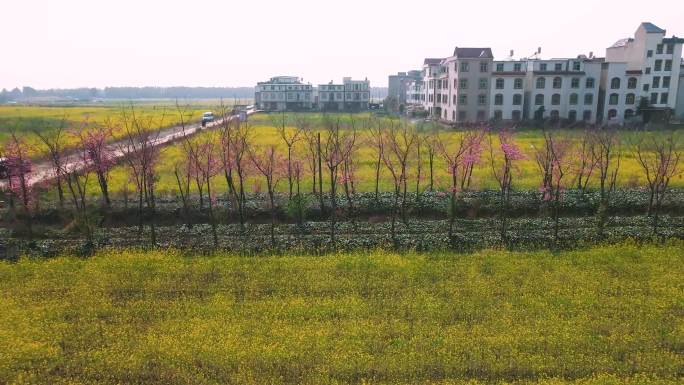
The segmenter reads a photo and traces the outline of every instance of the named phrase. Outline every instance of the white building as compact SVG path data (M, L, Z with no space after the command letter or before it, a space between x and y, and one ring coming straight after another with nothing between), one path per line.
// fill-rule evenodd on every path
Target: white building
M268 82L259 82L255 89L255 104L258 109L269 111L284 111L288 110L293 111L310 110L314 107L313 89L312 85L302 83L300 78L289 76L279 76L271 78Z
M639 110L645 114L670 116L676 110L682 60L681 58L684 39L673 36L669 38L665 37L666 31L648 22L644 22L639 26L634 37L620 40L607 49L606 57L601 84L601 88L605 90L605 95L602 101L605 123L621 123L632 118Z
M490 48L456 48L452 56L442 59L425 59L423 69L423 95L420 99L424 108L434 117L447 122L475 122L487 120L506 120L559 119L592 123L622 123L640 113L643 122L658 114L667 118L681 116L684 120L684 103L678 95L684 95L684 88L680 87L682 76L682 49L684 39L665 36L666 31L650 23L641 23L633 38L622 39L607 49L605 59L582 55L572 58L542 60L537 57L494 62Z
M581 56L573 59L531 60L527 62L527 100L524 118L529 119L564 119L575 122L579 120L589 123L596 123L598 116L599 82L601 78L601 68L603 60Z
M325 111L358 111L367 110L370 100L370 83L367 79L363 80L353 80L349 77L345 77L342 84L333 84L333 82L326 84L322 84L318 86L318 109Z

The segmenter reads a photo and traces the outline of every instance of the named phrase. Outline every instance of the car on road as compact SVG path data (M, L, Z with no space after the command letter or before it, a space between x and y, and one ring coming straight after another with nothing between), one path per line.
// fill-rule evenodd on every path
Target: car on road
M209 111L203 113L202 120L201 122L203 127L206 126L206 123L215 121L214 120L214 117L213 112Z

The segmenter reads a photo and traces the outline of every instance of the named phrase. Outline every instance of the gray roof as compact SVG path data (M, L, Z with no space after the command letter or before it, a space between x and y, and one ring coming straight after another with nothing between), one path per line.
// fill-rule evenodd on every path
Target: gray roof
M428 58L424 59L424 64L429 65L435 65L440 64L443 59L441 58Z
M453 56L460 58L494 58L492 53L491 48L463 48L455 47Z
M617 48L626 46L628 43L634 41L634 39L632 38L623 38L625 39L621 39L616 42L611 46L608 48Z
M644 27L648 34L649 33L666 33L666 31L649 22L643 22L641 25Z

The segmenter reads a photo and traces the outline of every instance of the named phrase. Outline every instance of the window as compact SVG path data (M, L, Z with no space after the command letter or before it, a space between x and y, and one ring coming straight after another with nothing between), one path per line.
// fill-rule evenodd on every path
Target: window
M580 79L578 78L572 78L571 83L571 88L576 89L580 87Z
M662 69L662 60L655 60L654 72L655 71L661 71Z
M457 103L457 99L456 95L453 95L453 104L456 105Z
M535 105L544 105L544 95L542 94L537 94L535 97Z
M670 87L670 83L671 77L669 76L664 76L662 80L662 88L668 88Z
M484 73L488 72L488 62L480 62L480 72Z
M515 121L520 121L521 119L521 111L517 110L513 111L512 112L512 120Z
M504 64L502 63L497 63L496 67L496 71L499 72L503 72L504 70Z
M559 111L557 110L552 110L550 113L550 117L555 120L559 119Z
M628 80L628 88L631 89L636 89L637 87L637 79L634 77L630 77Z
M460 95L459 98L459 105L467 105L467 95Z
M540 66L540 71L547 71L547 64L545 63L541 63Z
M465 111L459 111L458 115L459 117L459 121L466 121L467 117L467 112Z
M672 69L672 60L666 60L665 62L664 71L671 71Z
M609 105L617 105L619 100L619 95L616 93L611 93L609 97Z
M643 87L643 91L648 91L650 86L649 84L644 84Z
M554 105L560 105L561 97L561 95L559 94L554 94L552 95L551 104Z
M656 48L656 53L659 54L663 54L663 44L658 44Z
M667 104L668 102L668 96L669 96L667 92L661 94L660 103L663 104Z
M460 72L469 72L469 62L461 62L460 65Z
M496 94L495 97L495 105L503 105L503 94Z
M645 74L650 74L651 72L651 68L649 67L648 66L645 70Z
M665 53L669 54L673 54L674 49L674 45L672 44L667 44L667 52Z
M573 61L573 70L576 71L580 71L580 63L579 61L575 61L574 63Z
M595 86L595 82L594 78L587 78L585 83L585 87L591 89L593 89Z
M593 103L593 94L585 94L584 97L584 105L592 105Z
M569 104L572 105L577 105L578 103L578 94L574 93L571 93L569 99Z
M660 88L660 77L658 76L654 76L653 79L652 88Z
M562 63L556 63L555 66L555 71L562 71Z
M494 119L497 120L502 120L503 115L501 110L495 110L494 113Z
M522 95L520 94L514 94L513 97L513 105L522 105Z
M541 77L536 80L536 88L539 89L544 89L545 87L545 78L543 77Z
M479 80L479 89L487 89L488 87L488 82L486 78L482 78L480 79Z
M500 78L498 78L495 83L496 85L496 89L503 89L504 87L504 79Z
M514 89L522 89L523 87L523 80L519 78L516 78L514 81Z
M653 56L653 50L648 50L647 53L647 57L649 58Z
M460 79L459 82L459 88L462 89L467 89L468 87L468 79Z
M571 122L575 122L577 119L577 111L575 110L570 110L568 113L568 118Z
M608 112L608 119L613 119L617 117L617 110L615 109L610 109Z
M624 113L624 117L625 119L629 119L633 117L634 115L634 111L631 109L626 109Z
M620 79L616 77L613 77L611 81L611 89L620 89Z
M584 110L583 113L583 121L590 121L592 116L592 111L590 110Z
M514 63L514 71L516 72L520 72L521 70L521 63Z
M631 93L630 93L626 95L625 103L628 105L633 105L635 102L635 94Z
M554 89L558 89L562 88L562 78L560 77L555 77L553 80L553 87Z
M456 120L456 111L452 111L452 120Z
M485 94L479 94L478 97L478 105L486 105L487 103L487 95Z
M650 102L652 104L657 104L658 102L658 93L651 93Z
M478 110L477 113L477 121L484 121L485 119L485 111L481 110Z

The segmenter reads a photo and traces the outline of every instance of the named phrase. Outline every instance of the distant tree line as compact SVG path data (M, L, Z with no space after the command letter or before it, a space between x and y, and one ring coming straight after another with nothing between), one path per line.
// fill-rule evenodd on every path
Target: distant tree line
M3 89L0 93L0 103L5 103L9 101L21 101L26 99L42 97L50 97L81 100L104 99L216 99L221 98L228 99L232 98L249 99L254 97L254 87L132 87L79 88L67 89L53 89L39 90L28 86L21 88L15 88L11 90ZM371 93L373 97L382 98L387 94L387 87L373 87Z

